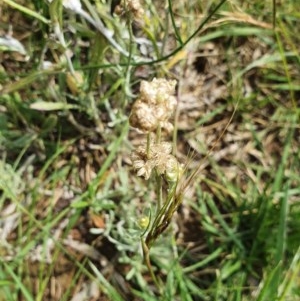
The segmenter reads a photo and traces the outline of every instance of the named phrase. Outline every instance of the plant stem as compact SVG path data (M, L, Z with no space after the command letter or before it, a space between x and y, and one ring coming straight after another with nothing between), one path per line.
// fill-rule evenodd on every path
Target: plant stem
M162 197L163 199L162 190L162 176L160 175L156 172L156 176L157 192L157 207L156 214L158 213L161 208L162 204ZM157 128L156 135L156 143L159 144L160 144L161 140L161 125L159 124Z
M156 214L160 211L162 204L162 200L163 196L162 191L162 178L160 174L159 176L156 172L156 176L157 192L157 207Z
M149 132L147 135L147 144L146 149L147 159L150 159L150 151L151 137Z
M156 131L156 142L158 145L161 141L161 125L159 124Z
M157 278L154 273L151 265L150 258L150 251L147 245L142 237L141 238L141 242L143 251L143 255L145 263L147 267L152 279L156 286L159 291L161 291L161 288L157 279Z

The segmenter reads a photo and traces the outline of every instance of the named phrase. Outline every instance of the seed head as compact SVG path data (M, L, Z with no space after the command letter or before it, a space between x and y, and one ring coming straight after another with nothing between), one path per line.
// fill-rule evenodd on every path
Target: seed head
M171 96L175 93L176 81L177 80L167 80L163 78L158 78L160 79L153 78L152 82L144 81L141 82L140 91L141 98L146 102L156 104L156 105L163 104L166 106L174 107L174 110L176 105L176 100L174 96Z
M132 13L135 19L141 19L144 14L144 9L143 9L139 0L127 0L127 4L128 8Z
M135 20L141 20L144 14L144 10L139 0L123 0L116 6L113 9L114 12L119 15L122 15L127 12L131 12Z
M142 81L140 89L140 96L133 105L131 113L129 120L131 125L132 126L141 130L144 132L152 132L156 130L159 125L169 131L173 129L172 124L168 121L174 112L176 108L177 103L176 99L173 95L175 92L176 81L174 80L158 79L154 78L152 82Z
M165 163L166 157L168 157L172 151L172 147L171 143L167 142L162 142L158 144L154 143L154 141L150 142L149 154L147 154L147 147L146 143L142 143L139 147L131 153L131 160L133 164L133 168L137 171L137 176L143 176L146 180L150 178L153 168L157 168L158 173L160 174L164 173L165 169L163 166Z

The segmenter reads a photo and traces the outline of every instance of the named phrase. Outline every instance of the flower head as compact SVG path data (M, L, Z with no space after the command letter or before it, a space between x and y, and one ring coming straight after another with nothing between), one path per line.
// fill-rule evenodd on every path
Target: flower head
M177 80L167 80L163 78L154 78L151 82L145 81L141 81L140 92L141 98L146 102L158 105L161 104L161 105L170 106L175 108L176 104L176 100L174 96L171 96L175 93L176 81Z
M149 154L147 154L147 147L145 143L141 144L136 150L132 152L131 157L134 169L137 170L137 176L143 176L146 180L150 178L153 169L155 168L159 176L160 175L165 175L167 180L167 181L174 182L178 179L180 171L180 165L175 157L171 154L172 148L172 144L168 142L154 143L153 141L150 143Z
M133 105L131 113L129 120L132 126L141 130L145 132L152 132L156 130L159 125L163 128L168 130L172 130L172 124L168 121L174 112L176 108L177 103L176 99L173 95L175 92L176 81L174 80L158 79L154 78L152 82L142 81L140 89L140 96Z
M139 0L123 0L125 1L121 1L117 6L113 7L113 10L116 14L121 15L125 13L127 11L132 13L134 19L137 20L141 20L144 14L144 10Z

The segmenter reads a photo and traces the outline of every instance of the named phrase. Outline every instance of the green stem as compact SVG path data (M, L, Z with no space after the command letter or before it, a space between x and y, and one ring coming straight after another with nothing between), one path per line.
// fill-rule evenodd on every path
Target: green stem
M161 287L156 276L155 275L152 268L150 260L150 251L143 238L141 238L141 242L143 251L144 260L150 274L152 279L156 286L159 291L161 291Z
M162 191L162 176L157 173L157 171L156 170L156 175L157 193L157 209L156 214L160 211L162 204L162 200L163 196ZM161 125L159 124L157 128L156 135L156 143L159 144L161 143Z
M156 143L159 144L160 144L161 140L161 127L160 122L159 124L156 131Z
M161 175L157 174L157 173L156 171L156 176L157 192L157 207L156 214L160 211L162 204L162 200L163 196L162 191L162 179Z
M150 131L147 135L147 142L146 149L147 159L150 159L150 150L151 138Z
M22 5L15 3L15 1L8 0L4 0L2 1L14 8L32 17L37 19L46 24L50 24L50 20L49 20L38 13Z

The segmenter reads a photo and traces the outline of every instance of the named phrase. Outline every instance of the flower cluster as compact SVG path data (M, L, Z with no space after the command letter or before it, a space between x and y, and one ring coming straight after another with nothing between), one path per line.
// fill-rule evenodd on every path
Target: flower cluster
M150 216L144 216L139 219L138 224L143 232L142 237L142 245L145 261L155 283L158 283L152 270L149 258L149 250L154 241L164 232L170 223L172 217L182 200L182 195L180 191L181 178L184 170L183 167L172 153L172 143L162 140L163 133L162 129L166 130L170 133L173 129L173 125L169 120L176 108L177 102L174 96L176 83L174 80L158 79L154 78L151 82L145 81L141 81L140 91L140 95L133 105L129 119L130 125L138 129L146 134L147 138L139 144L131 154L132 165L138 176L141 176L148 180L154 172L156 183L156 213L151 222Z
M156 143L150 142L150 149L147 155L147 147L146 143L141 144L137 149L132 152L131 157L134 169L137 170L137 176L143 176L146 180L150 178L153 169L155 168L158 175L162 175L166 177L167 181L176 181L177 179L179 170L181 167L176 158L171 154L172 148L171 143L165 142Z
M135 102L132 108L131 114L129 119L131 126L132 126L141 130L144 132L152 132L156 130L159 126L165 129L170 132L173 128L172 124L168 121L174 112L176 108L177 103L176 99L173 95L175 91L176 81L174 80L169 81L165 79L158 79L154 78L152 82L142 81L140 89L140 96Z
M140 95L133 105L129 121L132 126L144 132L148 133L149 137L146 142L142 142L131 154L131 160L138 176L143 176L147 181L150 177L154 169L157 176L162 176L170 183L176 182L182 173L182 168L175 156L171 155L172 149L172 145L170 142L160 141L160 137L150 138L150 134L156 130L163 128L170 132L174 127L169 121L176 108L177 102L174 96L176 81L174 80L158 79L154 78L151 82L141 81Z
M114 8L114 12L119 15L121 15L125 13L127 11L131 12L134 18L134 19L138 20L142 19L142 17L144 14L144 10L139 0L123 0Z

